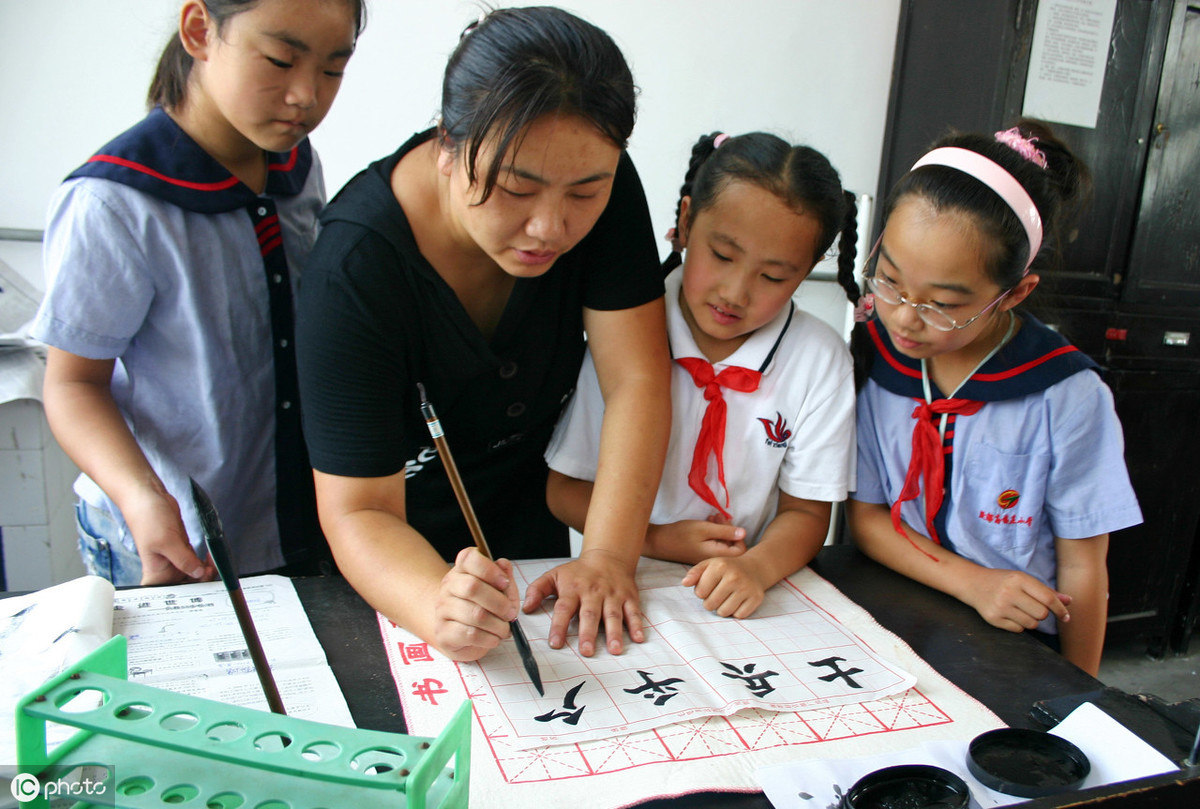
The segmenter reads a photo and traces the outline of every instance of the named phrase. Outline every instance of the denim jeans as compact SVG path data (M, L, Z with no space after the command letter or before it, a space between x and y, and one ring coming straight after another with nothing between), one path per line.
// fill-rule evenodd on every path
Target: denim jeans
M128 535L127 528L108 511L79 500L76 505L77 531L81 558L88 573L107 579L117 586L141 584L142 566L136 551L128 549L122 540Z

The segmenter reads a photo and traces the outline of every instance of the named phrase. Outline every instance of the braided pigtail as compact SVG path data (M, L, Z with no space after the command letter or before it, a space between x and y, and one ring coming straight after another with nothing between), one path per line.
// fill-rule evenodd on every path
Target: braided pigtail
M698 170L716 150L718 139L722 137L722 132L714 132L703 136L693 145L688 166L677 203L673 220L674 224L665 237L672 243L672 250L662 264L664 276L682 264L682 248L678 235L678 224L682 208L682 201L684 197L692 196L692 187Z
M863 295L854 277L855 261L857 254L857 201L854 193L843 191L845 202L845 212L841 226L838 240L837 281L843 288L850 303L856 306Z

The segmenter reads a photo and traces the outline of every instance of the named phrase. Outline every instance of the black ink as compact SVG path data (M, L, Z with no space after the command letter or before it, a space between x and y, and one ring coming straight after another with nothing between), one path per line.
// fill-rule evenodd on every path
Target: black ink
M767 677L778 676L778 672L770 671L754 674L756 663L748 663L744 667L739 667L721 661L721 665L735 673L723 672L722 676L743 680L748 689L760 699L773 692L775 688L767 682Z
M565 723L573 726L577 724L586 706L581 706L577 708L574 701L579 692L585 686L586 679L568 691L564 698L561 712L550 711L534 717L535 721L546 722L561 718Z
M635 688L623 689L627 693L633 694L645 692L642 696L647 699L654 699L654 706L661 706L674 696L678 695L678 689L673 685L684 681L680 678L670 678L660 681L654 681L650 672L638 670L637 673L642 677L644 684Z
M863 686L857 683L850 675L860 673L864 670L860 668L851 668L844 671L838 666L838 662L844 662L846 659L839 657L830 657L819 661L809 662L809 666L820 667L829 667L833 669L833 673L817 678L825 682L831 682L836 679L841 678L852 688L862 688Z

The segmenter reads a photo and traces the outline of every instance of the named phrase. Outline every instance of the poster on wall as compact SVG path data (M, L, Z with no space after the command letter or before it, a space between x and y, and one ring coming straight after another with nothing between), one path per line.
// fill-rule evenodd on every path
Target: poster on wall
M1023 112L1024 116L1093 129L1097 120L1116 5L1116 0L1039 0L1025 91Z

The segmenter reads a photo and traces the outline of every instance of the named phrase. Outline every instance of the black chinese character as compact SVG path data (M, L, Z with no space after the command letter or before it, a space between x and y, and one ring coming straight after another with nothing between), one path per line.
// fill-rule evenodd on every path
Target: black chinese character
M661 706L680 692L673 685L684 681L680 678L670 678L655 682L649 672L638 670L637 672L644 681L643 685L629 689L623 689L627 693L634 694L644 692L643 697L647 699L654 699L654 706Z
M743 680L748 689L757 697L762 698L772 692L776 689L766 681L768 677L778 676L778 672L770 671L754 674L756 663L748 663L744 667L739 667L721 661L722 666L735 673L722 672L722 676Z
M830 657L819 661L809 662L809 666L820 667L829 667L833 669L833 673L817 678L825 682L831 682L836 679L840 678L844 679L849 686L853 688L860 688L864 687L852 679L850 675L863 672L863 669L855 667L844 671L838 666L838 662L844 662L846 659L839 657Z
M574 702L575 698L586 682L586 679L568 691L563 701L563 709L560 713L553 710L534 717L536 721L547 722L561 718L565 723L573 726L577 724L586 705L577 707Z

